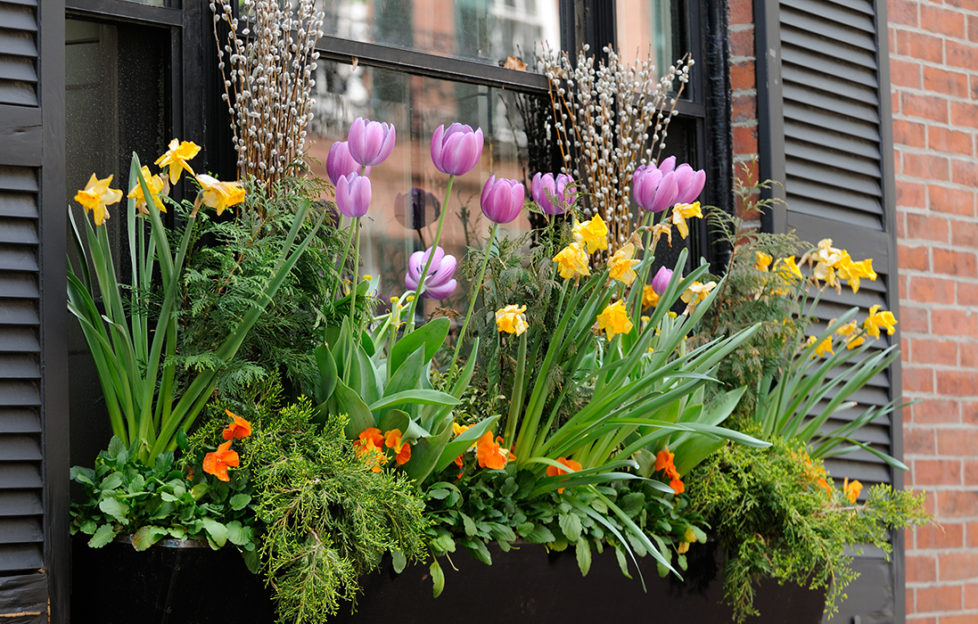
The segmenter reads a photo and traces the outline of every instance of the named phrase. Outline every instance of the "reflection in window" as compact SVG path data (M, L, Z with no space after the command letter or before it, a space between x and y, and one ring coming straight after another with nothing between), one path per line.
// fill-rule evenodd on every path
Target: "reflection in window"
M629 64L637 60L644 60L650 52L655 60L655 64L660 73L689 51L689 44L685 24L685 0L631 0L617 3L617 50L622 61Z
M371 170L372 198L370 210L362 220L363 236L361 244L362 274L371 274L379 285L379 295L384 299L404 292L403 278L410 253L427 248L434 236L436 220L442 210L449 210L440 245L461 260L468 245L481 246L490 226L480 210L479 199L483 184L490 174L527 181L522 164L526 136L513 128L519 118L512 101L514 94L480 86L471 86L366 67L353 68L337 63L320 63L315 121L310 127L309 153L316 174L325 179L325 159L334 140L345 140L350 121L359 116L395 124L398 139L392 156ZM430 159L430 138L436 127L458 121L482 128L486 144L479 162L471 172L457 178L447 206L443 206L447 177L436 170ZM515 234L529 227L525 214L504 228Z
M559 31L558 0L458 0L433 2L417 0L338 0L328 3L324 27L324 33L349 39L412 49L433 54L497 63L504 61L508 55L518 56L532 66L535 52L544 41L555 49L559 47Z

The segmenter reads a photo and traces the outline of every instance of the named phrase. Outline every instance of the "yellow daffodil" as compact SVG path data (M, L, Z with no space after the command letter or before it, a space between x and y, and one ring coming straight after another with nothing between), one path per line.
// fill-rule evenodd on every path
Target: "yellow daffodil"
M857 293L860 286L860 279L865 278L875 282L877 275L873 269L871 258L856 262L852 261L847 252L843 256L838 265L838 277L847 280L851 288L853 293Z
M652 226L651 230L652 234L651 246L650 249L655 249L661 236L666 236L668 244L671 248L672 241L671 238L672 228L671 224L666 221L662 221Z
M831 337L830 335L817 344L811 358L814 359L817 357L824 357L828 354L834 354ZM810 336L807 343L808 346L815 344L817 339L815 336Z
M703 284L698 281L694 281L683 293L681 296L682 301L687 303L687 312L692 312L709 294L716 285L713 281Z
M608 305L597 317L598 328L606 332L606 336L609 341L617 334L626 334L632 330L633 324L625 308L624 300L619 300L612 304Z
M656 306L659 300L659 296L651 285L646 285L643 290L642 301L642 305L643 309Z
M189 175L195 175L192 169L186 163L196 156L201 148L192 142L173 139L170 143L166 152L155 161L156 165L162 168L167 167L169 168L168 174L170 183L175 184L178 180L182 171L186 170Z
M166 212L166 208L160 195L164 192L165 183L159 175L151 175L148 166L141 166L142 175L151 194L152 199L155 206L160 212ZM129 192L127 197L134 200L137 209L144 214L148 214L147 205L142 188L137 179L134 186Z
M671 219L673 224L677 229L683 239L687 238L689 230L685 219L696 217L702 218L703 217L699 201L691 204L677 204L673 207Z
M205 205L214 209L219 217L226 208L236 205L244 201L245 191L241 185L235 182L222 182L208 175L202 174L195 177L201 186L202 200Z
M794 256L790 256L778 259L774 266L774 270L786 279L791 280L795 279L800 280L803 278L801 271L797 265Z
M608 240L607 242L608 229L605 223L597 213L593 218L582 223L575 223L573 227L573 234L576 242L584 247L588 254L594 253L596 251L602 249L608 249Z
M759 251L755 252L755 268L761 271L768 272L773 259L772 255Z
M876 312L881 307L878 305L874 305L870 308L868 318L865 320L863 326L867 334L875 338L880 338L880 327L887 329L887 335L893 335L895 331L895 325L898 323L891 311L886 311Z
M496 322L498 331L515 334L518 336L525 332L529 327L524 314L526 310L526 305L518 306L514 304L508 305L496 311Z
M87 210L92 210L94 225L101 226L109 216L107 206L119 202L123 195L121 190L108 188L114 176L110 175L103 179L98 179L93 173L85 188L77 192L74 199Z
M558 264L558 269L561 277L567 279L578 276L586 276L590 275L588 263L588 257L581 245L575 242L567 246L551 259Z
M832 246L832 239L823 239L818 243L818 247L812 256L815 263L812 275L818 281L823 281L829 286L836 287L837 283L836 274L836 268L848 254L844 251L836 248Z
M856 480L850 482L847 476L844 481L843 492L845 497L848 502L852 504L856 503L863 486L860 481Z
M846 337L846 342L845 342L847 350L853 349L859 346L865 342L865 340L861 333L855 320L854 320L836 329L836 334Z
M640 261L632 258L634 254L635 248L632 243L627 243L616 251L608 261L609 277L628 285L632 284L637 276L633 268Z

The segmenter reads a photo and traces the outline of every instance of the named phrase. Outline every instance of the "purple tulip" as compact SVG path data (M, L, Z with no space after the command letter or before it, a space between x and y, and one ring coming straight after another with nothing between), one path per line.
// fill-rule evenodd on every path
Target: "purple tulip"
M350 126L348 137L348 147L351 157L362 166L372 166L382 163L391 153L395 144L396 134L395 127L391 124L367 120L357 117Z
M652 289L660 296L665 292L673 276L673 271L663 266L657 272L652 281Z
M480 202L482 210L486 217L496 223L504 224L513 221L519 214L524 202L525 190L522 184L515 180L491 176L484 185Z
M676 156L669 156L660 163L657 167L663 175L664 174L674 171L676 167Z
M355 173L351 173L338 178L336 185L336 202L338 210L343 214L349 217L362 217L367 211L371 198L371 186L369 178Z
M457 282L453 277L457 264L456 257L447 253L439 246L434 248L434 253L428 273L425 278L423 297L442 300L448 297L456 290ZM421 274L432 252L432 247L424 252L418 251L411 254L409 258L408 267L404 282L406 288L417 291Z
M678 188L676 200L677 203L691 203L698 197L705 184L706 175L704 170L695 170L689 165L684 163L680 165L675 170L676 179Z
M671 171L664 173L656 167L643 165L636 170L633 177L633 197L638 205L646 211L661 212L675 203L678 190L675 171Z
M473 168L481 155L484 143L483 134L481 128L473 131L471 127L456 122L450 125L447 131L442 124L433 133L430 150L433 163L439 171L454 176L463 175Z
M326 166L329 179L335 186L338 182L339 178L350 173L360 173L361 165L350 155L347 141L336 141L331 145L326 162ZM367 167L363 175L369 175L371 168Z
M570 176L565 174L558 174L555 180L554 173L537 173L532 180L531 190L532 198L546 214L554 215L563 214L576 200L576 188L574 179Z

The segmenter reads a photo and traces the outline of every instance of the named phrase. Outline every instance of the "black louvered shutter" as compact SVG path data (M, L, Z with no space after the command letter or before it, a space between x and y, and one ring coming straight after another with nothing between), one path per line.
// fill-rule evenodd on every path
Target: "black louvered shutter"
M64 250L65 246L63 160L63 75L63 0L0 0L0 617L17 613L16 622L48 622L49 597L58 608L53 572L65 573L66 533L66 416L61 392L50 384L64 381Z
M864 312L874 304L898 314L891 123L886 32L885 3L868 0L782 0L778 2L755 1L757 43L759 124L762 177L783 181L788 210L778 209L767 218L764 226L774 231L796 230L802 239L812 242L831 237L836 247L848 249L856 260L872 256L879 279L874 282L863 281L859 293L827 291L817 315L827 322L857 304ZM856 563L863 576L852 587L836 621L849 623L856 615L865 623L903 621L904 599L901 544L894 544L897 555L888 564L879 552L868 550ZM857 452L827 463L834 478L853 477L868 485L887 482L902 487L902 476L869 453ZM849 414L843 413L832 427L862 411L866 405L882 405L900 395L898 363L853 397L863 406ZM901 424L899 415L872 423L855 437L891 454L901 455ZM898 333L887 340L891 344L899 339Z

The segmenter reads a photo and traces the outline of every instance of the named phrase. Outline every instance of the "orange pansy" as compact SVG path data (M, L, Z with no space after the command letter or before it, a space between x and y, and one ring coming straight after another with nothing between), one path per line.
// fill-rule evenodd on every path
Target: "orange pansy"
M500 448L500 444L501 438L494 440L491 432L487 432L478 439L476 447L476 454L479 467L494 469L500 469L504 468L508 460L508 451Z
M579 462L562 457L558 457L557 462L567 467L569 470L562 469L555 466L549 465L546 470L546 475L549 477L557 476L563 474L567 474L570 472L576 472L582 470L582 466ZM563 493L565 488L562 487L557 490L559 494Z
M226 414L234 420L223 430L222 435L225 440L241 439L250 435L252 431L252 427L249 421L233 413L229 410L225 409Z
M220 445L216 451L206 454L203 461L203 470L207 473L216 476L219 480L229 482L228 467L239 467L239 457L236 451L230 449L232 441L228 441Z

